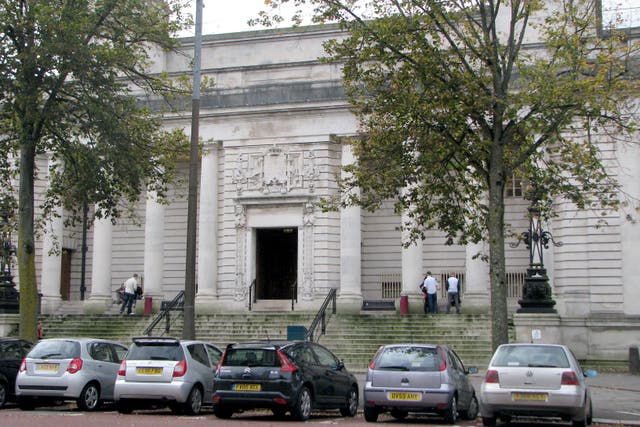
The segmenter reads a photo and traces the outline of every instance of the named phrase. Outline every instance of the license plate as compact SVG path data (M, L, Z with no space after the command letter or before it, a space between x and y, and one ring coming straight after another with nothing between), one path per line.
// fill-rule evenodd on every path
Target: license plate
M389 392L388 397L389 400L400 401L417 401L421 400L421 394L419 393L405 392Z
M136 370L137 374L154 375L160 375L162 374L163 368L159 367L137 367Z
M57 371L59 367L59 363L38 363L36 366L36 370L39 371Z
M512 397L514 401L546 401L548 397L547 393L512 393Z
M259 384L234 384L233 390L238 391L261 391L261 385Z

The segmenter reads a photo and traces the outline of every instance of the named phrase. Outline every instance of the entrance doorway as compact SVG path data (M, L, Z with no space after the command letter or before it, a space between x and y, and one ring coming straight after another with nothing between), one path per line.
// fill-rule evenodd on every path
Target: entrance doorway
M291 288L296 285L297 278L298 228L292 227L290 228L276 228L256 229L256 294L258 299L291 299L293 293L298 291ZM297 298L297 294L292 297Z
M71 300L71 270L72 250L64 248L63 247L61 255L61 269L60 288L60 292L62 300L66 301Z

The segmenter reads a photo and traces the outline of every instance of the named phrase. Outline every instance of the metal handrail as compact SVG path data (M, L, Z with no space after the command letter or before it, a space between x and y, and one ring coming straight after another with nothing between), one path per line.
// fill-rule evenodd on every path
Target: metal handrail
M170 312L177 310L183 310L184 302L184 291L180 291L164 308L161 308L161 310L148 327L144 330L143 334L149 336L160 321L164 318L166 319L165 332L169 332L170 328Z
M251 284L249 288L249 299L248 308L250 312L252 310L252 306L256 301L257 300L256 289L257 284L256 279L254 279Z
M314 334L315 330L321 321L321 334L317 338L322 335L326 333L326 325L327 319L326 312L328 307L331 302L332 304L332 314L336 314L336 300L337 290L334 288L332 288L327 296L307 331L304 338L308 341L314 341Z
M291 311L294 311L294 303L297 303L297 281L294 281L291 286L291 290L292 294L291 295Z

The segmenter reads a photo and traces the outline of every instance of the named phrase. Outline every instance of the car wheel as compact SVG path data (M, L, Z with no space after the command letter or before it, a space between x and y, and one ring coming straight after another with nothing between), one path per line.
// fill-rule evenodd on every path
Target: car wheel
M376 422L378 418L379 412L377 408L375 407L369 406L365 406L364 409L364 417L367 422Z
M404 419L408 416L408 412L397 409L393 409L390 411L390 415L394 418L399 420L403 420Z
M198 386L194 386L190 392L184 406L185 413L189 415L198 415L201 410L203 397L202 396L202 392Z
M4 381L0 381L0 408L1 408L6 404L7 398L7 385Z
M117 409L118 413L123 414L131 414L133 411L133 406L130 402L123 400L121 400L117 402Z
M479 408L477 399L475 395L473 395L466 410L462 412L462 417L467 420L474 420L477 418L478 414L478 410Z
M353 417L357 414L357 410L359 401L358 395L358 391L354 386L349 392L346 398L346 405L340 408L340 412L342 416L349 417Z
M227 419L231 418L233 414L233 410L217 405L213 407L213 412L216 417L222 419Z
M291 411L292 417L299 421L305 421L310 417L312 405L312 397L310 392L307 387L303 386L300 391L298 398L294 406Z
M77 404L78 408L84 411L93 411L97 409L99 405L99 401L100 393L99 389L96 383L88 383L82 390L77 400Z
M484 427L492 427L496 426L496 417L482 417L482 422Z
M450 400L448 409L445 411L444 416L445 422L449 424L455 424L458 416L457 401L455 394Z
M593 415L592 402L590 398L589 401L589 408L587 416L587 425L591 425L593 420Z

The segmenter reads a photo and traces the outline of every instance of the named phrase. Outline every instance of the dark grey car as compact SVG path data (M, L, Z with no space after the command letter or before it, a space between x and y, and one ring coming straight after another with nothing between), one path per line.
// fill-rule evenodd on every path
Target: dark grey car
M24 358L33 345L32 343L27 341L16 338L0 338L0 409L4 406L8 400L14 400L15 383L16 377L21 363Z
M473 386L468 379L467 374L477 372L477 368L466 369L457 354L449 347L438 345L404 344L382 345L373 357L367 373L364 389L364 416L367 422L376 422L380 413L389 412L394 418L403 419L410 413L430 414L434 413L443 416L448 424L455 424L459 414L466 419L472 420L476 418L478 413L478 403Z

